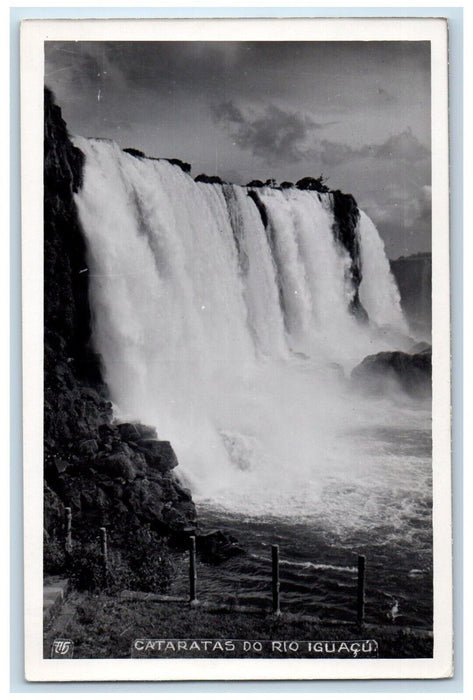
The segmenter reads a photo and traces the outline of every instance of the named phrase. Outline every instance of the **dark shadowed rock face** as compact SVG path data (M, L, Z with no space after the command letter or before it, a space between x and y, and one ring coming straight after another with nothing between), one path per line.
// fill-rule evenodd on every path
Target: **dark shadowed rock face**
M432 261L430 253L418 253L407 257L403 257L390 261L391 269L398 286L401 298L401 305L413 332L429 338L431 334L431 307L432 285Z
M331 193L333 200L333 208L335 223L333 228L334 236L339 242L349 253L351 260L349 274L355 289L355 293L351 305L351 310L359 320L365 321L369 320L367 314L359 298L359 289L362 279L361 258L359 234L358 229L359 215L359 210L356 202L354 198L351 194L345 194L338 190L336 190Z
M171 533L195 523L195 508L189 493L171 471L177 464L177 458L169 442L158 440L155 428L135 423L115 423L106 385L103 380L101 361L91 345L91 318L88 297L87 252L74 201L74 194L81 186L84 156L70 141L65 123L50 91L45 91L44 148L44 428L45 528L50 535L58 530L64 506L71 506L74 526L77 531L103 526L113 527L116 536L121 522L133 525L149 525L161 533Z
M254 202L257 208L261 218L264 227L267 228L269 220L265 205L264 204L258 195L256 191L250 189L247 194Z
M188 163L184 162L179 159L175 158L165 158L161 160L163 160L167 161L167 162L180 168L184 173L189 174L191 173L192 166Z
M146 158L146 157L145 153L140 150L133 148L124 148L123 151L128 154L138 158Z
M351 375L352 383L358 388L371 394L380 395L395 388L399 388L412 397L425 398L431 395L431 350L427 349L422 352L414 354L410 354L398 351L392 352L383 352L368 356L358 365L354 368Z
M159 161L162 160L167 162L180 168L185 174L191 174L192 165L181 160L176 158L163 158L148 156L142 151L138 149L128 147L123 149L123 152L128 154L136 158Z

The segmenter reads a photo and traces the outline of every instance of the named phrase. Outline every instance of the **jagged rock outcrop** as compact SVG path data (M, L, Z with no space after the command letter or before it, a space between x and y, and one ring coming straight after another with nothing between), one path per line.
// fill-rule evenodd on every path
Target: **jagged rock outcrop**
M50 91L45 90L44 146L44 425L45 529L50 535L56 532L63 507L71 506L76 532L103 525L112 527L117 535L121 520L132 526L147 525L164 534L177 532L195 524L195 508L188 490L184 489L172 472L178 461L170 443L159 439L154 428L133 423L115 423L99 357L94 351L91 341L91 314L89 306L87 252L74 201L74 194L81 186L84 155L70 141L65 123Z
M264 227L267 228L269 220L265 205L264 204L258 195L256 191L250 189L248 192L248 196L252 199L256 206L260 215L262 222Z
M135 157L140 158L146 158L146 157L145 153L138 149L132 148L124 148L123 151L124 152Z
M192 167L191 164L188 163L176 158L164 158L149 156L139 149L127 147L123 149L123 152L128 154L136 158L159 161L163 160L169 163L178 167L185 173L190 175Z
M359 288L362 278L360 243L358 229L358 225L360 214L356 201L351 194L344 194L339 190L331 191L335 224L333 228L335 237L339 242L348 251L351 260L350 267L348 274L354 286L355 292L351 302L351 309L354 314L360 321L368 321L368 316L359 298Z
M352 383L355 387L374 395L381 395L390 390L399 388L412 397L425 398L431 394L432 387L431 382L432 371L431 364L431 349L429 348L421 352L413 354L398 351L388 352L382 352L365 357L363 361L352 370L351 377Z
M189 174L191 173L192 166L188 163L182 161L182 160L175 158L164 158L159 160L164 160L171 164L176 166L180 168L184 173Z

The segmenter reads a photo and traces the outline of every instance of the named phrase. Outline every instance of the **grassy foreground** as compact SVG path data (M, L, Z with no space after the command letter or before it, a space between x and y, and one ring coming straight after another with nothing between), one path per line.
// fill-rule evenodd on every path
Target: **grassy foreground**
M432 656L432 639L409 630L369 627L361 631L354 626L340 625L323 625L311 620L282 615L278 617L264 613L249 613L234 611L223 611L215 612L199 607L192 608L183 603L125 600L106 594L87 594L71 591L66 604L76 613L62 630L59 617L44 634L44 656L49 657L53 639L66 638L74 641L74 658L129 658L132 641L139 638L165 639L301 640L346 640L375 639L378 644L378 658L427 658ZM203 656L235 658L235 653L207 651ZM268 655L280 658L297 657L310 658L310 654L275 654ZM246 658L268 657L267 653L250 652L245 654ZM181 652L175 656L197 658L195 653Z

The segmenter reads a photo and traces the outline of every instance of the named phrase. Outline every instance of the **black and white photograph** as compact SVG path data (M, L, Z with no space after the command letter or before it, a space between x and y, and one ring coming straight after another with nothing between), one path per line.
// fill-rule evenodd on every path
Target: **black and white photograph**
M23 28L23 120L23 161L31 157L35 182L24 175L22 195L35 197L34 206L24 202L26 303L37 329L25 338L32 355L39 352L25 374L26 385L40 387L41 406L25 420L25 499L36 499L26 540L36 562L28 575L32 604L24 624L31 629L32 680L88 680L86 660L117 661L117 675L106 679L438 677L451 675L448 191L446 63L445 20L353 20L349 23L286 20L287 30L275 21L191 22L129 22L136 35L111 22L33 22Z

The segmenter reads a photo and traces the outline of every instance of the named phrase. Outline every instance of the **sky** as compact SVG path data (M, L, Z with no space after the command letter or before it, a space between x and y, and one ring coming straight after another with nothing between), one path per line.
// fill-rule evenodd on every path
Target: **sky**
M428 42L45 42L45 84L53 90L71 134L114 139L121 147L137 148L150 156L181 159L192 164L192 174L218 175L228 181L243 185L253 179L295 182L303 177L325 175L329 187L353 194L361 208L372 218L384 240L390 258L431 250L431 176L430 47Z

